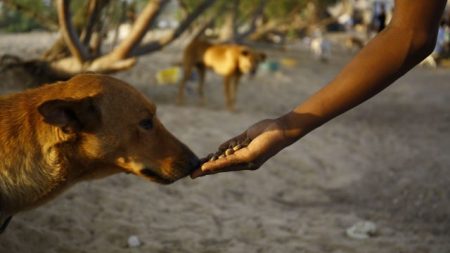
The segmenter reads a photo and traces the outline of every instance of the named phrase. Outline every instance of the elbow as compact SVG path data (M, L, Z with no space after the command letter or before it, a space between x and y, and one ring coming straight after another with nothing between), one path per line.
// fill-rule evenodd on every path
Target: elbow
M416 60L421 61L426 58L426 57L432 53L435 47L437 38L437 33L435 32L431 32L427 31L429 32L417 32L413 37L412 43L412 47L410 53L412 57L418 59Z

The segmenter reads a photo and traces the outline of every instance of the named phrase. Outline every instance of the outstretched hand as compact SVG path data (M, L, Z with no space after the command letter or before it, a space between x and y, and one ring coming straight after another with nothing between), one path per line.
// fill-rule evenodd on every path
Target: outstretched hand
M285 136L285 130L281 120L266 119L255 124L239 135L229 140L221 145L215 154L211 154L201 160L203 163L200 168L194 171L191 175L192 178L195 178L206 175L230 171L247 170L256 170L266 161L285 147L290 144Z

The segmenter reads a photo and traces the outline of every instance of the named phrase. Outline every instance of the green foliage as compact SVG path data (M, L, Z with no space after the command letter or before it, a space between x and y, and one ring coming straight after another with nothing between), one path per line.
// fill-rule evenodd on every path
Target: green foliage
M328 6L335 3L340 0L266 0L266 5L264 13L267 19L282 19L286 18L291 14L296 13L300 13L305 8L308 3L314 3L319 10L324 10ZM261 0L238 0L239 6L239 16L250 18L251 14L257 7L260 4ZM217 13L222 14L228 11L231 11L234 0L218 0L217 4L210 10ZM192 10L195 6L199 4L201 0L179 0L187 6L189 10Z
M57 17L55 7L52 0L7 0L22 8L15 9L5 4L0 2L0 30L15 32L22 32L29 31L33 29L46 28L40 21L33 17L32 13L37 13L41 16L57 24ZM335 3L340 0L266 0L266 6L264 12L265 19L284 19L293 14L300 13L310 1L314 3L319 10L324 9L327 5ZM250 19L253 12L262 0L218 0L214 7L209 10L210 13L218 14L218 24L222 23L223 14L233 10L233 4L239 3L238 12L239 22ZM124 13L122 4L126 1L129 9L132 5L138 13L144 7L148 0L104 0L110 2L104 14L110 23L117 23L122 21ZM86 7L87 0L76 0L71 2L71 10L73 14L73 21L76 27L82 27L86 21ZM189 12L191 11L203 1L201 0L172 0L182 2Z
M28 18L21 15L17 12L9 12L11 13L3 14L0 18L0 30L7 32L26 32L35 29L40 28L39 25Z
M12 7L3 2L0 6L0 30L11 32L26 32L35 29L44 29L45 27L40 24L33 16L33 13L38 13L42 17L52 20L56 23L56 13L53 7L53 4L51 0L8 0L8 2L12 2L16 7Z
M302 13L302 12L306 7L310 2L315 5L319 13L324 12L326 7L337 2L339 0L285 0L281 1L275 0L269 0L265 12L266 16L270 19L282 19L288 17L292 14L298 13Z

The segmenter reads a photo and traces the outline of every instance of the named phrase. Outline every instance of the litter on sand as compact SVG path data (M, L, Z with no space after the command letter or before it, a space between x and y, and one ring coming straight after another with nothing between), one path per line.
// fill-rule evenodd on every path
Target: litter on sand
M376 224L370 221L360 221L355 224L346 230L346 235L351 238L356 239L366 239L376 234L377 230Z
M164 69L157 72L156 75L156 79L158 84L160 85L175 84L179 82L181 78L181 69L178 67L173 67L165 69Z

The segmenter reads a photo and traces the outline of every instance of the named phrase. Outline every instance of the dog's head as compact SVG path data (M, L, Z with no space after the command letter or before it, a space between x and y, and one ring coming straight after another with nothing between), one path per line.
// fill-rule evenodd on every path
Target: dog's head
M165 184L171 183L189 174L200 162L193 152L170 133L158 119L155 105L131 86L117 79L103 75L89 74L84 74L77 76L62 84L55 84L61 86L60 95L53 95L40 104L38 109L44 124L50 125L55 131L47 131L59 137L52 149L59 148L55 156L68 156L63 159L72 160L85 168L83 176L87 178L100 177L119 171L119 170L145 177L157 182Z
M244 46L243 45L240 49L238 61L239 68L240 72L245 74L249 73L253 75L254 74L255 74L257 70L260 63L264 62L266 58L266 54L264 53L255 51L248 47Z

